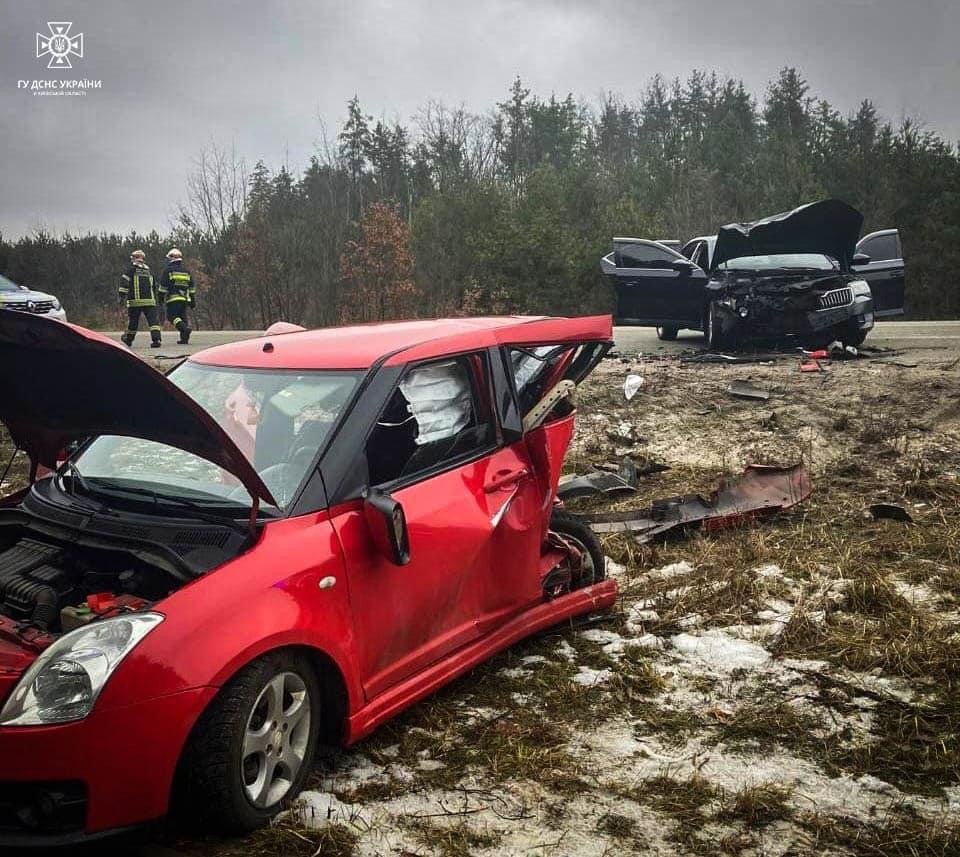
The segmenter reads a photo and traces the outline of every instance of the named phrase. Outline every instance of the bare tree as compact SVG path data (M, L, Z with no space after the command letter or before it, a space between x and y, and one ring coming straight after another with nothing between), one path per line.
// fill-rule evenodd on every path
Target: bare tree
M212 141L193 159L191 172L187 175L186 188L186 201L179 206L178 217L181 226L212 241L218 241L231 226L241 222L246 212L247 190L247 174L244 160L237 153L234 145L225 150Z

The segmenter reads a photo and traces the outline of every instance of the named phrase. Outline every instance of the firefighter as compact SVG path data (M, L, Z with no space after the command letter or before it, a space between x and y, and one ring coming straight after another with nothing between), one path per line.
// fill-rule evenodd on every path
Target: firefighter
M153 276L145 260L145 253L138 249L131 253L129 266L122 276L119 292L121 299L125 300L128 313L128 326L121 339L128 347L132 347L139 325L140 314L146 316L151 338L151 348L159 348L161 344L161 331L157 311L157 304Z
M188 308L195 306L195 285L191 274L183 268L182 253L178 248L171 248L166 255L167 261L159 281L159 291L161 299L165 301L167 319L179 331L179 344L188 344L191 332L188 322Z

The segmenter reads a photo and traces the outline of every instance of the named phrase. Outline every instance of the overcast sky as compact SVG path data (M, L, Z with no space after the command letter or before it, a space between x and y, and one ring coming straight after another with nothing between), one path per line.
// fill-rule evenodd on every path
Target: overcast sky
M315 148L323 121L333 134L355 92L368 115L407 119L430 98L484 112L503 97L516 74L539 95L568 93L594 101L607 89L633 100L652 75L683 76L698 66L741 78L758 95L783 65L799 66L813 90L846 113L868 96L888 118L915 117L953 142L960 137L960 2L949 0L654 0L643 2L536 0L446 0L442 2L294 0L235 0L231 2L115 0L0 0L0 120L4 147L0 169L0 231L11 238L42 224L58 230L164 230L170 225L192 158L208 140L237 147L251 165L257 158L300 171ZM47 70L48 58L36 59L36 33L47 33L47 21L72 21L71 35L84 34L84 56L68 71ZM102 79L102 88L81 96L39 96L18 87L17 80Z

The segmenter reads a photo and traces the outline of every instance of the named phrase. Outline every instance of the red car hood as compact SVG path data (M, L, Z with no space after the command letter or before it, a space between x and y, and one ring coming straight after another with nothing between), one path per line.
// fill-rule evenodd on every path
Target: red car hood
M156 441L188 451L214 463L237 477L252 496L275 506L275 500L247 458L211 416L189 396L123 346L93 331L26 313L0 309L0 420L6 425L15 444L28 453L34 465L54 469L61 450L70 442L95 435L122 435Z

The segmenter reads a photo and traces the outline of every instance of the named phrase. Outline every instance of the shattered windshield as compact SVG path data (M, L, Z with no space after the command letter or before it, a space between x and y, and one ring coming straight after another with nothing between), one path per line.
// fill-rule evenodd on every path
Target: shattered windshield
M801 270L834 271L838 269L838 263L824 254L814 253L794 253L790 254L776 254L747 256L734 258L720 264L719 268L725 270L745 270L756 271L779 270Z
M225 431L252 464L281 507L289 505L359 380L358 372L272 371L205 366L187 361L169 375L170 380L202 406ZM90 490L148 489L161 495L191 502L250 506L251 496L232 474L196 455L162 443L130 437L104 436L97 439L73 462Z

